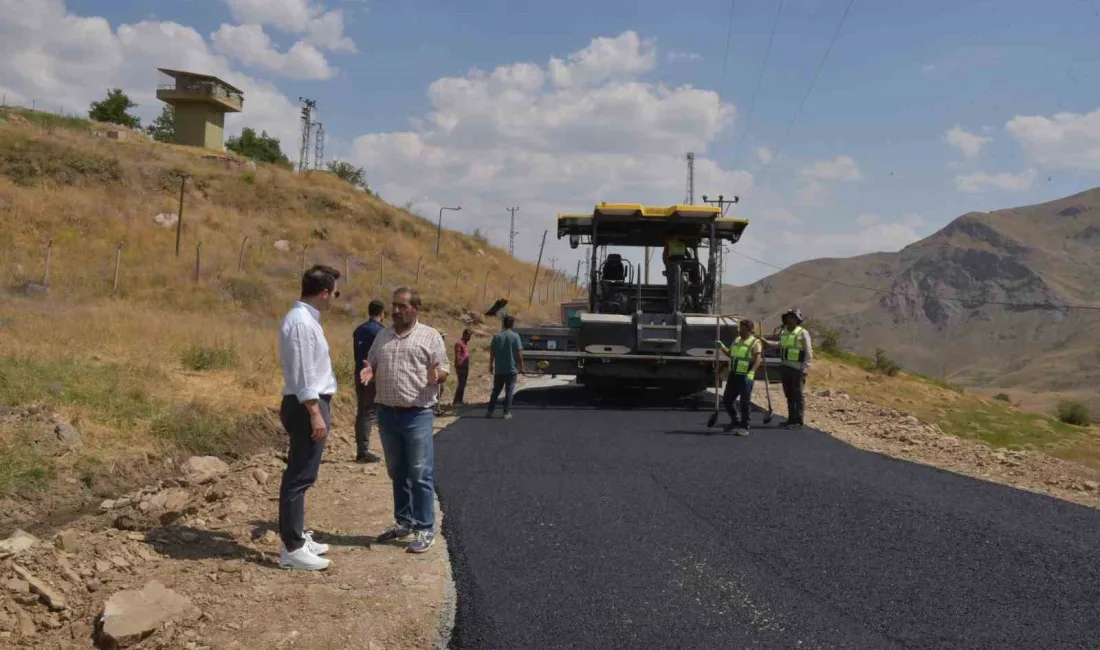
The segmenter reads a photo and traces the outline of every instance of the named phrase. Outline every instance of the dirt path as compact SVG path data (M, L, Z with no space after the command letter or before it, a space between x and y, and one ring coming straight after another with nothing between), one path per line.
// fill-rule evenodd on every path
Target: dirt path
M82 519L60 533L6 559L0 565L0 647L92 648L96 625L108 599L124 590L140 589L156 580L193 606L148 626L150 636L140 643L140 648L306 648L313 650L357 647L367 650L434 647L453 603L448 601L450 577L446 540L440 535L433 549L424 555L408 554L402 544L373 544L374 537L392 521L392 495L383 464L355 465L352 431L338 424L332 433L318 482L307 496L307 525L316 531L316 540L332 544L330 569L322 573L282 571L277 566L279 543L276 534L278 484L284 463L277 453L257 456L230 467L215 459L193 460L192 472L181 467L182 480L169 480L105 505L103 513ZM153 604L129 613L155 620L169 609ZM437 431L452 419L437 417ZM375 432L371 447L380 446Z

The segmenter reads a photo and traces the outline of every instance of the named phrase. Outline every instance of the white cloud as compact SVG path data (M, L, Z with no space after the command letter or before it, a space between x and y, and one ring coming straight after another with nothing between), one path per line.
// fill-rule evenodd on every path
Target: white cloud
M1031 187L1037 175L1033 168L1020 173L1005 172L994 174L980 172L964 175L955 176L957 190L967 192L980 192L987 188L994 188L1002 190L1013 191L1025 190Z
M345 29L342 10L338 9L327 11L322 3L309 0L224 0L229 7L232 15L238 23L247 24L269 25L288 32L307 35L308 42L312 45L334 51L342 51L353 52L357 51L354 42L343 34Z
M1046 167L1071 170L1100 171L1100 110L1086 114L1058 113L1051 117L1037 116L1016 116L1006 124L1006 130L1035 162Z
M763 147L758 147L754 149L754 153L759 164L766 166L770 164L774 158L774 154L769 148Z
M219 53L233 58L247 65L263 67L288 77L298 79L329 79L336 75L336 70L331 67L323 54L313 46L301 41L297 42L285 53L279 52L270 38L260 25L254 24L235 26L224 24L210 36L214 49Z
M230 133L238 131L242 122L279 137L288 153L292 151L297 134L298 109L272 85L234 70L227 59L212 52L204 38L192 28L172 22L143 22L119 25L115 30L103 17L83 17L69 13L63 0L38 0L28 3L17 0L0 0L0 59L8 64L0 67L0 86L28 100L35 99L41 104L59 105L70 111L86 112L90 102L101 99L110 87L120 87L139 103L138 114L146 124L159 114L162 104L154 98L158 80L157 66L183 69L215 75L245 91L244 113L227 115L227 128Z
M820 181L841 180L860 180L862 176L858 166L852 157L842 155L833 160L818 160L798 173L805 179Z
M921 67L923 73L928 74L936 70L937 66L934 64L926 64Z
M549 78L557 88L581 88L598 85L608 81L634 78L653 69L656 57L656 45L651 41L642 41L635 31L627 31L614 38L603 37L594 39L587 47L570 55L566 60L551 58L548 67Z
M878 252L894 252L921 238L916 228L923 224L923 220L917 215L908 215L900 221L884 222L876 215L860 215L856 220L858 230L842 233L808 233L803 230L789 230L781 232L779 238L783 246L812 251L812 257L843 257Z
M958 124L951 129L946 131L944 136L947 143L956 148L962 153L965 158L972 158L980 153L981 149L987 144L992 141L991 137L969 133L961 128Z
M524 223L517 244L518 252L533 258L543 231L558 212L589 210L600 201L633 201L668 205L683 198L686 151L695 151L695 196L724 194L745 197L752 187L752 176L746 172L726 169L704 155L709 143L734 120L735 107L720 103L717 93L687 86L671 88L641 78L655 67L656 49L630 31L616 37L594 39L589 46L563 59L552 58L544 65L528 62L503 65L490 71L473 70L463 76L442 78L429 85L430 111L407 131L365 134L355 140L352 156L384 198L400 204L410 200L432 217L440 204L462 204L463 212L444 215L448 223L461 228L506 233L508 218L504 206L520 205ZM547 241L547 256L554 250L559 259L575 259L578 255L551 235Z
M671 62L696 62L702 60L702 56L696 53L688 52L670 51L667 56L667 59Z

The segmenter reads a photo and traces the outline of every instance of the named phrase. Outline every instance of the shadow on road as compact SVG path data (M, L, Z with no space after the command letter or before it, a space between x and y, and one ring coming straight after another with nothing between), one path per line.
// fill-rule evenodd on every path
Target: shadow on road
M654 389L643 389L596 393L578 385L530 388L516 392L513 403L513 410L582 409L623 410L696 411L706 408L713 408L713 396L698 394L682 398L671 397L667 392ZM483 411L484 406L465 409L460 414L466 416L474 416Z

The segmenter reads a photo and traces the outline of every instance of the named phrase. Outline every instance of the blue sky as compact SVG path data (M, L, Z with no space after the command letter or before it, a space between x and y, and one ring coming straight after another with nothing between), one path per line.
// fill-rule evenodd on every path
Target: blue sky
M301 94L315 99L329 137L327 154L360 163L383 197L434 218L439 204L464 206L444 218L457 228L488 230L496 243L507 244L508 205L520 205L518 254L534 259L539 239L558 211L584 210L601 200L671 203L684 200L684 152L694 149L698 159L696 194L742 195L733 212L753 220L738 250L782 265L814 257L892 250L935 231L962 213L1040 202L1100 185L1100 58L1094 44L1100 13L1096 2L1018 0L904 3L856 0L805 108L775 158L775 148L789 125L849 0L785 0L758 94L756 88L779 0L737 0L724 84L721 77L731 3L727 0L559 2L374 0L43 0L29 12L21 0L0 0L0 55L29 63L0 73L0 88L16 101L34 99L81 111L111 83L146 95L139 111L148 121L160 108L148 95L155 65L189 65L227 76L246 88L246 111L232 126L256 125L281 136L287 154L295 158L296 102ZM731 256L726 281L741 285L773 272L768 267ZM577 254L550 235L547 254L571 269ZM63 64L80 59L79 79L66 79ZM555 77L552 56L569 70ZM67 29L80 37L61 39Z

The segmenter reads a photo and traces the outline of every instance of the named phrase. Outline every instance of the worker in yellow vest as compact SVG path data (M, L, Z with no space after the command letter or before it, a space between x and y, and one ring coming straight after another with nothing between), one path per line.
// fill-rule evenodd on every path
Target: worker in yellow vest
M788 408L788 417L785 427L791 429L804 427L804 391L806 376L810 369L813 354L810 333L800 325L805 321L800 309L793 308L782 315L783 327L780 332L780 339L778 343L767 343L774 347L779 347L780 355L780 377Z
M665 273L669 291L670 305L673 312L679 312L682 307L682 286L680 282L682 277L681 262L688 260L688 250L686 241L674 235L666 236L662 258L666 268Z
M731 421L726 427L725 431L734 431L738 435L744 436L749 434L751 402L755 373L763 362L762 341L753 335L754 325L751 320L744 319L739 322L739 337L727 348L720 340L715 342L717 347L730 358L731 366L724 393L723 402ZM735 407L738 400L740 401L740 419Z

